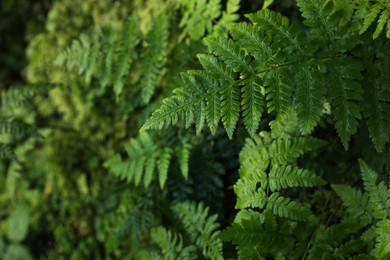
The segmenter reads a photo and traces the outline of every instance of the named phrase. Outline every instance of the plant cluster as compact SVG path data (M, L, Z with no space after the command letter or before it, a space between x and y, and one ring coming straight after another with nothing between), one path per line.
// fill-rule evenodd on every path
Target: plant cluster
M49 5L44 27L29 39L24 84L8 86L2 93L0 123L0 149L4 159L0 166L0 220L0 255L5 259L265 259L385 259L390 253L389 143L390 139L390 6L386 0L311 0L250 2L235 0L135 0L131 1L87 0L76 6L72 0L56 0Z

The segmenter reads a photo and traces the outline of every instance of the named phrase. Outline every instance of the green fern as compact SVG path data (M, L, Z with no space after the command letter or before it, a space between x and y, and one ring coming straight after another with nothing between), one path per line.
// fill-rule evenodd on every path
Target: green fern
M176 205L172 207L173 211L177 214L178 220L181 224L183 231L182 233L174 233L174 234L162 227L159 227L152 230L151 235L153 242L158 244L160 248L160 253L152 254L160 259L199 259L199 257L207 259L222 259L222 243L218 237L219 232L217 230L219 226L216 221L218 217L215 215L209 216L209 209L201 203L199 204L187 201ZM150 253L145 256L150 257ZM162 258L158 256L162 254Z
M147 35L145 41L145 45L142 54L141 66L143 70L140 83L141 89L141 96L144 104L148 103L152 96L156 87L157 78L161 72L161 68L163 64L164 60L164 52L167 46L168 34L169 36L168 27L168 18L165 14L161 14L154 19L151 29Z
M198 40L207 33L213 33L216 35L222 35L226 30L227 25L237 20L239 16L236 12L240 9L239 0L228 0L226 4L226 11L222 12L221 0L173 0L175 8L181 10L182 16L179 25L180 28L182 28L182 32L179 38L180 41L189 36L193 40ZM214 24L217 19L218 23Z
M161 188L165 186L168 170L173 152L172 148L162 147L155 143L152 137L146 133L141 133L138 139L131 139L129 143L125 147L129 159L123 160L120 154L116 154L105 162L105 167L109 169L116 176L129 182L134 182L135 185L139 185L143 183L144 187L148 188L151 182L155 179L156 169L158 170L158 181ZM188 178L188 167L189 154L192 146L183 141L182 145L177 146L177 156L182 174L184 178Z
M375 232L377 236L377 241L375 249L375 254L378 259L382 259L389 256L390 250L390 220L388 219L384 219L386 220L379 221L375 230Z
M158 227L151 230L151 237L154 243L156 243L161 249L161 253L162 257L156 253L145 253L141 255L141 259L153 259L165 259L169 260L180 259L195 259L195 252L196 248L194 246L190 246L184 247L182 239L179 235L172 234L167 230L162 227Z
M361 239L366 243L375 240L376 244L374 252L377 259L382 259L388 256L390 252L389 243L389 221L390 199L388 189L388 185L383 181L377 184L378 174L367 165L363 160L359 160L365 192L364 193L347 185L332 185L333 188L341 198L349 214L344 223L351 228L355 225L356 229L349 233L356 233L359 229L364 228L370 225L368 229L362 234Z
M364 20L361 26L359 33L361 34L368 30L368 29L377 19L377 25L375 30L373 34L373 39L377 39L387 24L386 31L386 37L390 39L390 6L387 1L381 0L374 3L369 2L371 1L358 1L358 4L356 6L356 12L359 16L356 18L364 17Z
M256 136L252 139L248 139L243 149L240 154L240 178L234 186L234 190L237 196L236 208L240 210L235 219L233 226L229 228L222 233L222 237L227 240L231 240L236 244L240 258L249 257L261 258L266 256L268 251L277 254L268 247L268 242L259 237L250 238L250 232L245 225L244 230L242 225L251 223L256 219L260 220L265 218L286 219L299 222L304 221L313 222L316 218L312 212L310 206L284 196L282 193L284 189L299 187L313 187L325 184L325 181L313 173L307 170L292 166L298 157L307 151L311 151L319 148L324 142L310 137L294 137L290 134L297 131L288 127L282 127L287 124L279 119L271 124L271 133L263 132ZM249 236L245 240L240 240L233 236ZM272 242L278 235L270 234L269 238ZM245 247L253 244L255 240L257 245L250 249ZM256 228L258 233L262 225L258 223ZM298 124L296 117L296 122L291 124L297 126ZM294 120L294 115L287 121Z
M222 259L222 245L221 241L217 237L219 233L217 230L219 228L219 224L217 222L217 215L209 216L209 209L201 203L197 205L194 203L181 203L173 207L173 210L177 213L185 231L190 241L200 248L203 256L207 259Z
M60 53L55 62L58 66L65 65L70 70L77 69L79 74L85 76L85 82L89 85L93 77L99 78L100 84L103 88L108 85L112 85L117 96L121 94L125 80L124 76L129 70L133 62L137 57L135 49L139 41L138 32L138 18L132 14L124 24L122 29L112 27L107 30L103 30L99 27L95 26L92 32L88 34L85 33L81 34L78 40L74 40L71 46Z

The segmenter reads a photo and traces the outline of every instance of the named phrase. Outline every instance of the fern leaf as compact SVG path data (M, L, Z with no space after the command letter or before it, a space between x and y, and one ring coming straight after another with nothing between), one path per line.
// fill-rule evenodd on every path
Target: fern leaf
M157 154L152 154L150 157L145 160L144 177L144 184L145 188L149 187L149 186L152 181L154 173L156 161Z
M245 145L240 153L240 168L239 173L242 178L249 176L256 176L261 179L266 179L266 175L265 172L269 165L269 152L266 148L262 140L258 136L254 136L253 139L246 139Z
M388 189L382 181L378 186L376 183L378 177L377 173L373 170L363 161L359 159L359 163L361 170L362 177L364 182L363 182L365 190L367 191L370 197L369 201L372 209L374 210L373 214L375 218L380 219L386 218L390 213L390 195Z
M240 96L239 89L235 86L230 86L221 90L221 105L222 117L222 121L229 137L231 140L239 117L240 111L240 100L239 102Z
M21 120L10 117L6 117L0 116L0 134L9 134L15 136L29 136L37 138L40 138L41 136L36 128L26 123Z
M375 232L377 235L376 243L375 248L375 254L377 258L378 259L382 259L389 256L390 250L390 220L386 219L385 219L378 222L376 228L375 227Z
M363 90L360 84L357 80L361 80L362 76L360 73L362 67L360 63L352 59L346 58L340 58L336 63L330 64L333 69L330 78L331 91L329 91L330 97L330 103L333 108L332 112L336 121L335 126L345 148L348 149L348 143L352 135L356 133L359 123L358 121L361 117L360 108L357 102L363 99L362 95Z
M130 143L125 146L128 156L128 160L123 160L119 154L116 154L105 162L104 166L110 170L116 176L128 182L134 182L135 185L139 185L141 182L147 189L155 177L156 167L159 173L158 180L161 188L163 188L167 179L168 170L171 159L172 149L165 147L159 147L147 133L141 133L139 137L130 140ZM185 160L188 160L188 156L186 157L179 157L183 165L185 164ZM188 161L187 166L188 168Z
M289 165L287 166L279 166L275 165L271 170L269 174L269 186L272 192L277 191L281 189L296 187L312 187L326 184L325 181L311 172L307 170L294 167L294 168Z
M171 159L171 155L172 151L170 148L164 148L161 153L158 163L159 176L159 180L160 188L163 189L165 185L167 178L168 171L169 165Z
M253 23L257 25L264 30L265 30L273 36L273 40L278 41L281 46L284 46L285 51L289 54L294 55L296 51L302 55L306 55L300 43L300 35L298 35L295 25L290 25L288 18L283 16L279 13L274 12L267 9L265 9L257 12L257 13L246 15Z
M221 7L220 0L205 0L193 1L173 0L177 8L180 8L183 14L180 22L179 27L184 28L182 33L179 38L181 40L188 34L192 40L198 40L204 35L206 31L211 32L213 27L212 25L214 21L221 15Z
M337 184L333 184L332 187L341 198L349 213L352 219L358 219L362 224L364 226L372 222L371 213L367 211L369 199L368 195L348 185Z
M325 31L330 39L334 39L334 28L338 28L334 21L336 20L330 15L333 10L333 1L323 0L298 0L297 3L303 17L305 18L304 23L309 26L312 27L312 31L318 35L320 35Z
M267 198L264 189L267 182L261 182L264 187L260 188L256 188L259 180L254 176L249 176L247 177L240 178L234 186L234 191L237 197L236 207L237 209L252 208L262 208L265 206Z
M209 209L201 203L197 205L194 203L184 202L174 206L173 209L178 215L192 243L194 243L201 249L203 256L208 259L222 259L222 243L218 237L219 231L217 231L219 225L216 220L217 220L217 215L208 216Z
M143 52L141 63L141 67L143 68L143 72L140 84L142 93L141 94L143 103L148 103L152 96L157 83L157 78L159 74L164 61L164 51L166 47L169 33L168 28L168 17L163 13L157 16L153 22L152 28L146 37L146 46Z
M250 135L252 136L256 133L263 111L263 106L261 90L259 85L254 81L256 80L252 78L242 83L245 85L242 89L241 109L243 116L244 124Z
M195 259L195 252L196 248L192 246L184 247L183 242L181 236L173 235L168 231L162 227L158 227L151 230L151 237L154 242L160 246L161 252L163 256L163 259L167 259L171 260L178 259L178 257L185 257L183 259Z
M384 72L381 68L377 77L376 77L371 81L372 87L366 90L366 95L364 104L363 109L363 113L367 121L367 125L369 132L369 134L375 146L378 151L383 151L385 144L389 142L390 138L390 107L389 102L390 102L389 79L388 74Z
M270 113L274 111L278 112L278 116L283 116L287 115L288 111L290 110L292 101L291 102L292 90L291 82L293 82L293 78L290 71L286 69L280 68L279 69L271 71L266 75L266 82L265 80L266 90L265 88L266 95L268 112Z
M323 97L326 91L324 84L323 74L313 68L306 62L297 74L297 91L296 96L297 102L297 106L296 108L299 121L299 125L301 130L303 134L307 134L311 132L317 124L322 114L323 108Z
M103 88L112 82L112 73L113 75L112 66L118 42L119 35L114 29L110 29L107 34L107 35L108 36L103 38L102 49L104 57L103 62L102 60L100 71L99 69L100 75L100 81L101 85Z
M283 217L289 218L300 221L304 221L306 220L313 221L315 217L308 206L295 201L292 201L288 198L282 196L277 192L272 194L268 199L267 208L268 209L272 210L273 214Z
M113 84L114 86L114 91L117 97L122 93L123 87L123 78L129 70L133 61L137 58L137 53L135 48L138 43L138 20L135 15L131 15L126 23L124 28L121 42L119 44L119 49L116 54L118 57L115 71L113 76L114 80Z
M212 55L202 54L198 54L197 56L201 64L204 69L212 78L217 79L223 84L231 84L234 80L236 76L235 75L232 70L227 68L225 64L221 62L216 58Z
M263 31L256 25L252 25L247 23L237 23L230 25L229 29L233 39L237 42L239 46L244 48L256 59L262 61L266 61L273 64L279 64L283 63L283 57L277 56L277 47L272 42L272 38L270 34L267 34Z
M365 32L376 19L379 14L383 9L384 8L382 4L378 3L376 3L370 7L369 11L366 15L362 26L359 32L361 34Z
M188 178L189 171L189 167L188 160L189 162L190 153L192 146L186 142L183 142L183 143L180 148L179 146L177 157L178 156L179 163L181 172L183 176L187 181Z
M240 0L228 0L226 4L226 11L224 11L221 18L218 22L213 28L215 34L219 36L221 35L221 36L225 34L226 27L227 27L234 22L239 19L239 14L237 14L237 12L240 8Z
M293 137L286 139L277 139L273 141L269 148L270 156L273 164L279 164L281 165L292 162L300 156L309 151L313 151L319 148L325 144L325 142L321 140L311 137Z
M387 22L389 21L390 13L390 9L386 9L382 11L381 15L380 15L378 20L378 24L375 31L374 31L373 35L373 39L375 39L379 36Z
M204 43L208 46L210 52L215 54L221 60L230 68L234 71L238 71L243 72L247 74L253 74L253 69L249 64L250 60L248 56L243 51L239 49L238 45L234 43L231 39L217 38L213 37L209 37L204 39Z
M229 227L221 232L220 237L225 241L232 241L233 244L237 245L237 249L239 257L239 259L265 259L264 255L261 254L261 248L258 248L262 245L266 245L272 235L267 232L264 232L262 225L257 219L247 219L249 220L244 220L240 223L234 223Z

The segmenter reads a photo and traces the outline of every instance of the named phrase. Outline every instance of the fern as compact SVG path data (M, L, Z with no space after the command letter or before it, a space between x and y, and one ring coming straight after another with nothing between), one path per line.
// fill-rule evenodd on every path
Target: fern
M152 230L151 236L153 241L159 245L163 259L199 259L200 256L206 259L222 259L222 244L218 237L218 231L215 230L220 226L216 223L217 215L208 216L209 209L202 204L196 204L188 201L176 205L172 207L173 211L177 214L178 218L182 225L183 229L183 235L177 234L172 234L163 227L159 227ZM197 254L200 250L200 255Z
M390 211L390 197L387 185L383 181L377 185L377 178L378 178L377 174L364 163L361 159L359 162L361 169L362 176L364 183L364 188L368 193L370 197L370 204L373 210L373 214L375 218L379 219L388 218Z
M387 23L386 34L387 38L390 38L390 7L387 2L382 0L376 3L372 3L368 1L360 1L356 7L357 11L355 12L360 16L364 17L364 20L361 26L359 33L362 34L377 20L377 25L375 30L373 34L373 39L378 38Z
M383 182L377 184L378 174L367 165L363 160L359 160L365 192L364 193L347 185L331 185L341 198L348 211L349 215L345 223L352 228L354 224L358 224L358 228L352 232L354 233L361 228L371 225L361 236L361 240L367 242L374 240L376 240L376 244L374 252L376 257L379 259L386 257L390 253L389 246L389 218L390 200L388 190L388 185Z
M165 14L161 14L156 17L154 21L151 29L147 35L145 41L145 47L143 51L142 56L141 67L143 68L143 72L140 83L141 89L142 90L141 95L144 104L148 103L152 96L156 87L157 78L161 72L161 68L163 64L164 60L164 50L166 49L168 37L168 18Z
M97 25L90 34L83 33L78 40L74 40L71 46L60 53L55 62L58 65L65 65L70 70L77 69L79 74L85 76L85 83L90 84L92 77L98 77L100 84L103 88L108 85L112 85L115 93L118 97L122 92L125 79L124 77L130 68L132 63L137 57L135 49L139 41L138 32L138 21L137 16L133 15L128 18L121 30L113 27L107 30L103 30Z
M251 22L234 23L228 26L231 38L209 37L204 40L209 53L198 55L203 71L189 71L182 74L183 81L181 87L173 91L173 96L166 98L160 108L155 111L143 126L141 130L165 128L170 125L183 124L187 127L194 123L199 134L205 121L213 134L220 121L231 139L241 116L245 127L252 138L256 132L265 108L267 113L276 112L278 116L285 116L292 107L296 111L300 130L303 134L311 134L323 116L325 106L330 104L336 130L345 149L348 149L350 140L357 132L360 124L362 109L368 124L371 138L380 152L389 139L386 115L388 102L385 87L367 88L362 85L364 77L361 72L367 69L359 59L359 53L351 52L358 43L354 34L346 34L346 28L339 25L348 23L341 19L351 19L350 10L341 10L341 6L334 1L314 1L300 0L298 4L306 25L310 27L310 34L295 23L280 14L265 9L253 14L247 15ZM385 85L387 73L383 72L377 82ZM369 71L381 70L380 62L376 62ZM381 57L383 63L388 69L388 61ZM366 96L373 102L362 102ZM318 42L327 42L324 47L320 47ZM383 94L378 97L377 92Z
M389 82L390 76L382 70L388 68L388 63L382 63L380 60L375 68L370 68L373 75L377 75L371 82L373 86L366 91L365 100L368 100L364 103L363 110L363 114L367 121L367 125L371 139L372 139L375 146L378 151L383 151L385 146L390 140L390 134L389 130L390 124L390 107L389 103L390 101Z
M194 257L196 248L194 246L190 246L184 247L183 242L180 236L173 235L168 231L162 227L158 227L151 230L151 237L154 242L160 246L161 250L161 255L164 256L160 258L158 254L151 254L151 253L143 255L142 259L150 259L151 256L154 259L197 259Z
M134 182L135 185L139 185L142 182L145 188L148 188L151 182L155 179L156 167L158 171L158 179L160 187L163 188L166 182L168 170L173 152L172 148L166 147L161 147L155 143L151 136L146 133L141 133L138 139L131 139L129 143L125 147L127 154L129 158L127 160L123 160L120 154L116 154L105 162L105 167L110 169L114 175L129 182ZM188 171L189 167L188 165L189 153L192 146L185 142L184 141L182 145L177 146L178 151L177 155L180 165L183 177L188 178Z
M307 221L311 222L316 219L309 206L300 202L291 199L281 194L282 190L295 187L312 187L325 184L325 181L308 170L290 166L298 157L306 151L318 149L323 143L319 140L306 137L292 137L289 133L292 129L280 127L286 124L278 120L271 125L271 130L272 134L265 132L261 132L259 136L255 136L254 139L248 139L240 155L240 178L234 186L234 190L237 196L236 208L243 212L237 214L233 226L223 232L222 237L227 240L233 240L233 243L237 244L238 254L242 255L254 257L266 256L270 249L266 247L262 247L268 243L259 239L258 243L262 245L251 249L244 249L244 243L248 243L252 238L243 241L233 238L230 234L236 233L249 232L241 230L244 220L253 221L250 219L260 213L253 212L252 210L260 210L261 215L257 217L261 219L267 216L274 218L279 217L283 219L288 219L292 221ZM271 136L279 136L275 139ZM251 251L249 253L245 252L247 250ZM277 131L284 132L279 134ZM299 124L295 121L295 125Z
M219 232L215 230L219 229L219 224L217 222L217 215L209 216L209 209L202 204L188 203L181 203L173 207L173 210L178 214L183 227L191 242L201 249L203 257L210 259L222 259L222 245L221 241L217 237Z
M180 28L182 28L182 32L179 38L180 41L189 36L193 40L198 40L207 33L213 33L217 35L221 35L225 32L227 25L237 20L239 16L236 12L240 9L239 0L228 0L226 4L226 11L222 12L221 0L202 0L198 1L192 0L187 1L185 0L173 0L175 8L181 10L182 16L179 25ZM218 19L217 24L213 24Z
M377 241L375 249L375 254L378 259L382 259L388 256L390 252L390 220L388 219L384 219L386 220L379 221L375 230L375 232L377 235Z

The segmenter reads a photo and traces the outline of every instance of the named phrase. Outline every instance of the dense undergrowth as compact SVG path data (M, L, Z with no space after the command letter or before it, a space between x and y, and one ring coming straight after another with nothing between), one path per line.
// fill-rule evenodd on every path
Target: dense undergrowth
M389 143L390 139L390 5L388 1L350 0L245 1L233 0L135 0L131 1L87 0L75 5L73 0L39 1L2 1L0 12L0 43L5 47L1 53L0 84L1 89L0 146L3 159L0 166L0 256L5 259L344 259L386 259L390 251ZM12 20L21 23L16 34L12 34Z

